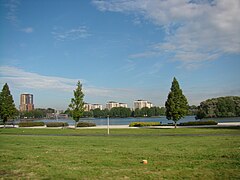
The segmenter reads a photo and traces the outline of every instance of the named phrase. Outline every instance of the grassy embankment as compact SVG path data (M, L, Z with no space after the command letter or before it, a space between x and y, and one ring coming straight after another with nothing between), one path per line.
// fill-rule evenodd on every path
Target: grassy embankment
M100 136L106 134L106 130L100 129L79 129L75 130L69 129L0 129L0 178L47 179L121 179L127 178L134 179L181 179L185 178L192 179L239 179L240 155L240 129L214 129L208 128L200 129L196 128L190 129L116 129L109 131L115 136ZM35 136L37 134L70 135L89 135L87 136ZM187 134L200 134L205 136L180 136ZM143 159L147 159L149 163L146 165L140 163ZM15 134L35 134L35 135L21 136Z

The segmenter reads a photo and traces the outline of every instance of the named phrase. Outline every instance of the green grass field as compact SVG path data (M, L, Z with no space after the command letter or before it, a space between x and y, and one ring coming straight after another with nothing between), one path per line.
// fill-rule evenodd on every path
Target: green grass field
M234 129L196 128L186 129L114 129L110 131L112 135L106 136L106 130L100 129L29 129L19 128L17 129L0 129L0 178L3 179L240 179L240 129ZM144 158L148 160L147 166L141 163Z

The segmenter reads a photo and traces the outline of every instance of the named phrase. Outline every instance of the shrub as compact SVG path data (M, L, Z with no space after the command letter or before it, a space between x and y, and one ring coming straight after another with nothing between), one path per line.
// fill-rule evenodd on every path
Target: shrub
M188 122L180 123L179 126L191 126L206 125L215 125L219 124L215 121L211 120L207 121L198 121Z
M137 127L152 126L160 126L161 125L160 122L133 122L129 124L129 127Z
M77 127L93 127L97 125L95 123L85 122L79 122L77 125Z
M64 127L68 126L68 123L64 122L50 122L45 124L47 125L45 126L50 127Z
M40 126L44 126L45 125L44 122L21 122L17 125L19 125L19 127L29 127Z

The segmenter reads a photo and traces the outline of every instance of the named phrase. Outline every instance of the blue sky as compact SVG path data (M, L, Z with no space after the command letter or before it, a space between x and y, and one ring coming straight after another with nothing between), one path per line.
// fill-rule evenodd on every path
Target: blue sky
M34 103L36 107L63 109L67 108L78 80L83 83L86 102L104 104L111 100L127 103L131 108L134 100L139 99L147 99L157 106L164 106L171 84L173 77L177 78L184 93L190 104L198 105L201 101L214 97L234 95L240 96L240 16L240 2L236 0L198 0L194 1L178 0L163 1L159 0L115 0L103 1L52 0L48 1L36 0L0 0L0 82L1 88L6 81L9 85L17 107L19 103L20 94L27 92L34 94Z

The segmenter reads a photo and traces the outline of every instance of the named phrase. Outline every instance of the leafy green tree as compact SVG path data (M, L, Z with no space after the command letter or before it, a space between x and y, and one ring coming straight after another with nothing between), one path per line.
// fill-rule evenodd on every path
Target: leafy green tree
M132 113L131 109L130 108L122 107L113 107L115 108L111 108L111 110L109 112L109 116L112 117L118 117L123 118L130 117Z
M137 108L132 112L134 113L132 113L134 117L140 117L141 115L141 110L138 108Z
M157 107L153 107L149 108L147 112L147 116L150 117L156 116L156 111Z
M13 118L13 117L18 114L16 113L18 112L15 106L14 101L8 86L6 82L5 85L4 85L2 90L0 94L0 115L3 120L4 126L5 128L5 123L7 122L9 118Z
M120 117L120 109L118 107L114 107L110 109L109 116L112 117Z
M46 109L42 109L39 108L35 109L31 111L28 112L28 111L21 112L20 114L20 118L26 118L24 117L31 118L42 118L46 117L47 111Z
M191 116L196 115L198 111L198 107L194 105L190 106L189 107L188 115Z
M141 112L141 116L144 117L148 116L149 110L149 108L148 107L144 107L140 109Z
M84 111L83 113L83 117L93 117L93 111Z
M95 118L99 118L104 117L103 111L99 108L94 109L92 110L93 114L93 115Z
M70 111L72 116L76 123L75 124L75 128L76 126L76 124L79 120L82 116L83 118L84 106L84 100L83 102L84 95L82 91L82 84L78 81L76 90L74 90L74 98L71 99L71 104L69 106Z
M208 118L221 117L233 117L240 116L240 97L238 96L225 96L227 97L223 97L208 99L207 100L200 103L200 105L196 114L196 119Z
M130 108L122 107L118 107L120 112L120 117L123 118L130 117L131 116L131 112Z
M162 108L158 108L156 111L156 114L157 116L162 115L164 116L166 113L166 108L164 107L160 107Z
M188 103L186 98L183 94L181 89L180 88L179 84L176 78L174 77L171 88L171 90L168 95L168 98L165 104L166 110L166 116L168 120L173 120L175 124L175 129L177 121L184 117L188 112Z
M108 117L109 114L109 110L107 109L106 109L102 110L103 115L102 113L103 117Z
M47 108L47 113L54 113L55 111L55 109L51 108Z

